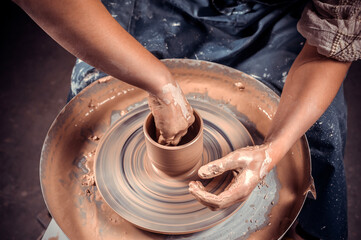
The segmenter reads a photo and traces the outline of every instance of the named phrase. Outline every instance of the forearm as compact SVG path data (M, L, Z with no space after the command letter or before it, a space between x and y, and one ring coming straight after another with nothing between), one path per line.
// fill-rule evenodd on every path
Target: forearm
M278 109L266 138L266 143L271 144L270 148L272 161L268 168L272 169L278 162L289 150L292 146L320 117L326 110L336 95L341 85L351 63L340 62L324 57L318 54L316 49L307 43L293 64L288 74L279 105Z
M161 86L173 82L171 75L166 67L118 24L112 17L99 0L64 0L60 1L46 0L15 0L15 2L27 12L39 26L43 28L50 36L71 53L89 64L117 78L155 94L159 92Z
M189 191L200 202L211 209L216 210L230 206L235 203L245 201L259 182L284 156L298 139L305 133L324 112L330 104L337 93L349 67L350 63L344 63L325 58L317 53L316 49L306 44L289 71L278 108L270 128L263 145L250 147L242 148L230 153L222 158L211 162L201 167L198 171L198 175L204 179L213 178L230 170L234 170L234 178L225 191L217 195L206 191L206 190L200 181L191 181L189 185Z

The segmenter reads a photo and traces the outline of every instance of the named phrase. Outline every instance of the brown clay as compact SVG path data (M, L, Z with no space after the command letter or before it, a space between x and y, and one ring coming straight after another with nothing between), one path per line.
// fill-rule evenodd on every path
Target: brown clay
M230 143L236 148L253 144L249 134L241 123L233 116L216 107L216 111L211 111L215 106L208 103L196 102L192 100L193 107L200 111L199 115L204 116L206 121L205 130L207 134L203 146L198 149L202 155L198 164L188 171L182 174L174 175L167 174L155 167L148 158L142 128L144 121L149 115L149 110L146 105L141 105L121 118L104 134L97 147L95 169L97 188L108 205L127 220L141 228L154 232L166 234L181 234L200 231L211 227L232 215L239 205L236 205L218 212L212 212L193 198L188 191L188 184L190 180L198 179L197 170L200 166L220 157L231 151ZM228 186L233 174L229 173L208 182L207 187L209 191L220 193ZM187 144L175 147L165 146L176 151L183 146L185 151L194 147L192 141ZM216 128L209 125L211 119L215 123L219 123ZM155 150L164 149L164 145L159 145ZM189 156L194 156L194 152L189 152ZM228 140L223 138L222 136L227 136Z
M203 150L203 121L196 111L194 111L195 121L190 127L186 135L185 135L177 146L165 146L156 142L156 132L153 115L149 114L145 120L143 128L145 139L147 155L152 164L158 169L167 174L173 176L183 174L195 168L198 169L200 166Z

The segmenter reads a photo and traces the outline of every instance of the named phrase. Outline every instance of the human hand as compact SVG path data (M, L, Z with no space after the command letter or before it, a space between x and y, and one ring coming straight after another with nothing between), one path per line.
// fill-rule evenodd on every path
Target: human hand
M206 179L212 178L220 175L229 170L233 170L234 177L231 182L223 192L218 195L213 194L206 191L205 188L200 181L191 181L189 184L189 191L198 201L212 210L217 210L228 207L236 203L245 201L257 185L266 175L270 171L272 164L272 160L269 154L270 148L270 144L264 144L262 145L242 148L230 153L222 158L211 162L201 167L198 172L199 177Z
M148 100L151 111L153 115L157 131L157 135L158 143L165 145L177 145L180 141L182 137L186 134L189 126L191 126L195 119L193 114L193 110L192 108L186 99L179 85L175 82L176 83L168 83L162 87L162 92L156 96L150 93Z

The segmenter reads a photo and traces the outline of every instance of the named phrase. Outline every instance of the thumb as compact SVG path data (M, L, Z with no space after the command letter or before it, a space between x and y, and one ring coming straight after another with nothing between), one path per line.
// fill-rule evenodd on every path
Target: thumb
M200 178L205 179L207 179L215 177L220 175L229 170L232 170L237 168L241 168L245 167L245 165L243 161L239 161L239 154L234 152L230 153L224 157L217 160L211 162L203 166L198 170L198 174Z

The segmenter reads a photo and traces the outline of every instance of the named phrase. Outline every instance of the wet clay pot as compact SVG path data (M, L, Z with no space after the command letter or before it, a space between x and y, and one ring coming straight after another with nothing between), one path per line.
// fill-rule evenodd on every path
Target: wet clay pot
M189 172L194 173L200 167L203 150L203 120L196 111L194 111L195 121L189 128L187 134L183 136L180 142L177 146L167 146L159 144L156 140L156 130L153 115L150 113L145 120L143 128L144 133L148 159L155 168L171 176L177 176Z

